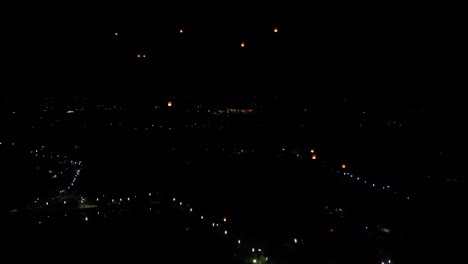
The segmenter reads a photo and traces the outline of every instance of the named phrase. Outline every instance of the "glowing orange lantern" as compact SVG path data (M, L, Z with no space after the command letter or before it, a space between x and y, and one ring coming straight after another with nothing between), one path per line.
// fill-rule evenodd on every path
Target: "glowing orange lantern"
M311 148L310 153L315 153L314 149L312 149Z
M139 54L137 54L137 57L140 58L142 56Z
M118 32L115 32L114 35L117 36L118 36Z
M241 47L245 47L245 43L243 42L241 42Z
M227 218L225 216L223 219L223 222L227 222Z
M277 33L278 32L278 28L275 27L274 29L274 33Z
M172 102L170 101L168 101L167 105L168 107L172 107Z
M316 160L317 158L316 154L313 154L312 157L313 160Z
M179 32L182 33L183 33L183 29L180 29Z
M344 169L346 168L346 164L343 163L342 166L343 170Z

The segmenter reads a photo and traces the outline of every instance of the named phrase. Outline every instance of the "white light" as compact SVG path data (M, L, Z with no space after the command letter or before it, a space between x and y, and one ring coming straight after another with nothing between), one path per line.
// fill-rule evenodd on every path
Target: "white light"
M255 248L252 248L252 252L255 252Z
M130 201L130 197L129 198L128 196L127 201Z
M46 202L46 206L48 206L48 202Z
M265 260L268 261L268 257L266 257Z
M260 252L262 252L262 250L260 249L257 250Z
M294 243L298 243L297 239L295 237L294 239Z
M88 221L88 217L85 217L85 221Z
M212 226L215 227L215 223L212 223Z
M224 233L226 236L228 232L226 229Z
M203 218L205 217L201 216L201 220L205 219Z
M191 207L189 211L192 212L192 208Z
M184 205L182 204L184 203L180 202L180 206Z
M153 194L149 193L149 197L150 196Z
M241 240L238 240L238 244L241 244Z
M388 263L391 264L391 260L388 260Z
M257 260L255 259L253 259L253 263L257 263Z
M66 201L64 201L64 204L66 204Z
M96 200L98 203L99 199L99 198L97 198Z

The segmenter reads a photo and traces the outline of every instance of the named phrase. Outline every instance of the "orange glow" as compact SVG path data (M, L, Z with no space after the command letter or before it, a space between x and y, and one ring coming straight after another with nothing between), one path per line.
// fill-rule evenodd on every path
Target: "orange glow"
M223 222L227 222L227 218L225 216L223 219Z
M245 47L245 43L243 42L241 42L241 47Z
M274 30L275 34L276 33L278 32L278 28L275 27Z
M315 153L315 151L316 150L312 149L311 148L310 153Z
M168 107L172 107L172 102L170 101L168 101L167 105Z
M117 36L118 36L118 32L115 32L114 35Z
M180 29L179 32L182 33L183 33L183 29Z
M342 168L345 169L346 168L346 164L342 164Z
M140 58L142 56L139 54L137 54L137 57Z
M313 160L316 160L317 157L316 154L313 154L312 157Z
M69 110L65 113L70 114L75 112L73 110Z

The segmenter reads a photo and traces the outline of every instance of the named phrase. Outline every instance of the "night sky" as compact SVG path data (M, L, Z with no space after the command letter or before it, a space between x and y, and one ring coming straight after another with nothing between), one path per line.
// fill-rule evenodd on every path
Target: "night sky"
M9 220L12 230L22 230L20 235L8 234L11 255L24 255L46 248L31 249L37 233L60 234L70 238L78 231L87 235L73 241L94 254L147 255L156 244L158 251L203 258L213 253L206 248L216 248L216 259L223 258L222 263L289 263L314 260L320 263L402 263L422 259L445 258L459 247L461 219L457 212L465 206L460 197L466 187L463 152L466 147L466 118L462 54L466 35L462 26L463 10L462 6L422 5L395 2L375 4L315 4L308 8L153 8L136 4L89 8L66 1L49 1L39 8L6 8L0 12L2 41L0 115L0 148ZM139 232L147 232L156 242L131 244ZM199 224L198 208L206 218L218 220L222 227ZM424 250L413 252L410 245L421 242ZM62 245L56 253L73 251ZM101 234L114 234L116 229L116 241ZM92 210L73 203L91 204Z

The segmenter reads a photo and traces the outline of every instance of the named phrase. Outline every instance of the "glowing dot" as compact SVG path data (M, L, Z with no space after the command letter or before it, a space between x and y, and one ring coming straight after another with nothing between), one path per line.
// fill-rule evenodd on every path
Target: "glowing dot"
M146 54L143 54L142 57L145 58L146 58Z
M172 102L170 101L168 101L167 105L168 107L172 107Z
M180 29L179 32L182 33L183 33L183 29Z
M227 222L227 218L225 216L223 219L223 222Z
M313 160L316 160L317 158L316 154L313 154L312 157Z
M114 35L117 36L118 36L118 32L115 32Z
M344 169L346 168L346 164L343 163L342 166L343 170Z
M310 153L314 154L312 153L315 153L315 151L316 150L312 149L311 148Z
M257 263L257 260L255 259L253 259L253 263Z
M139 54L137 54L137 57L140 58L142 56Z
M228 232L226 229L224 233L226 236Z
M243 42L241 42L241 46L242 48L245 47L245 43Z
M294 239L294 243L298 243L298 241L295 237Z
M277 33L278 32L278 28L275 27L274 29L274 33Z
M88 221L88 217L85 217L85 221Z

